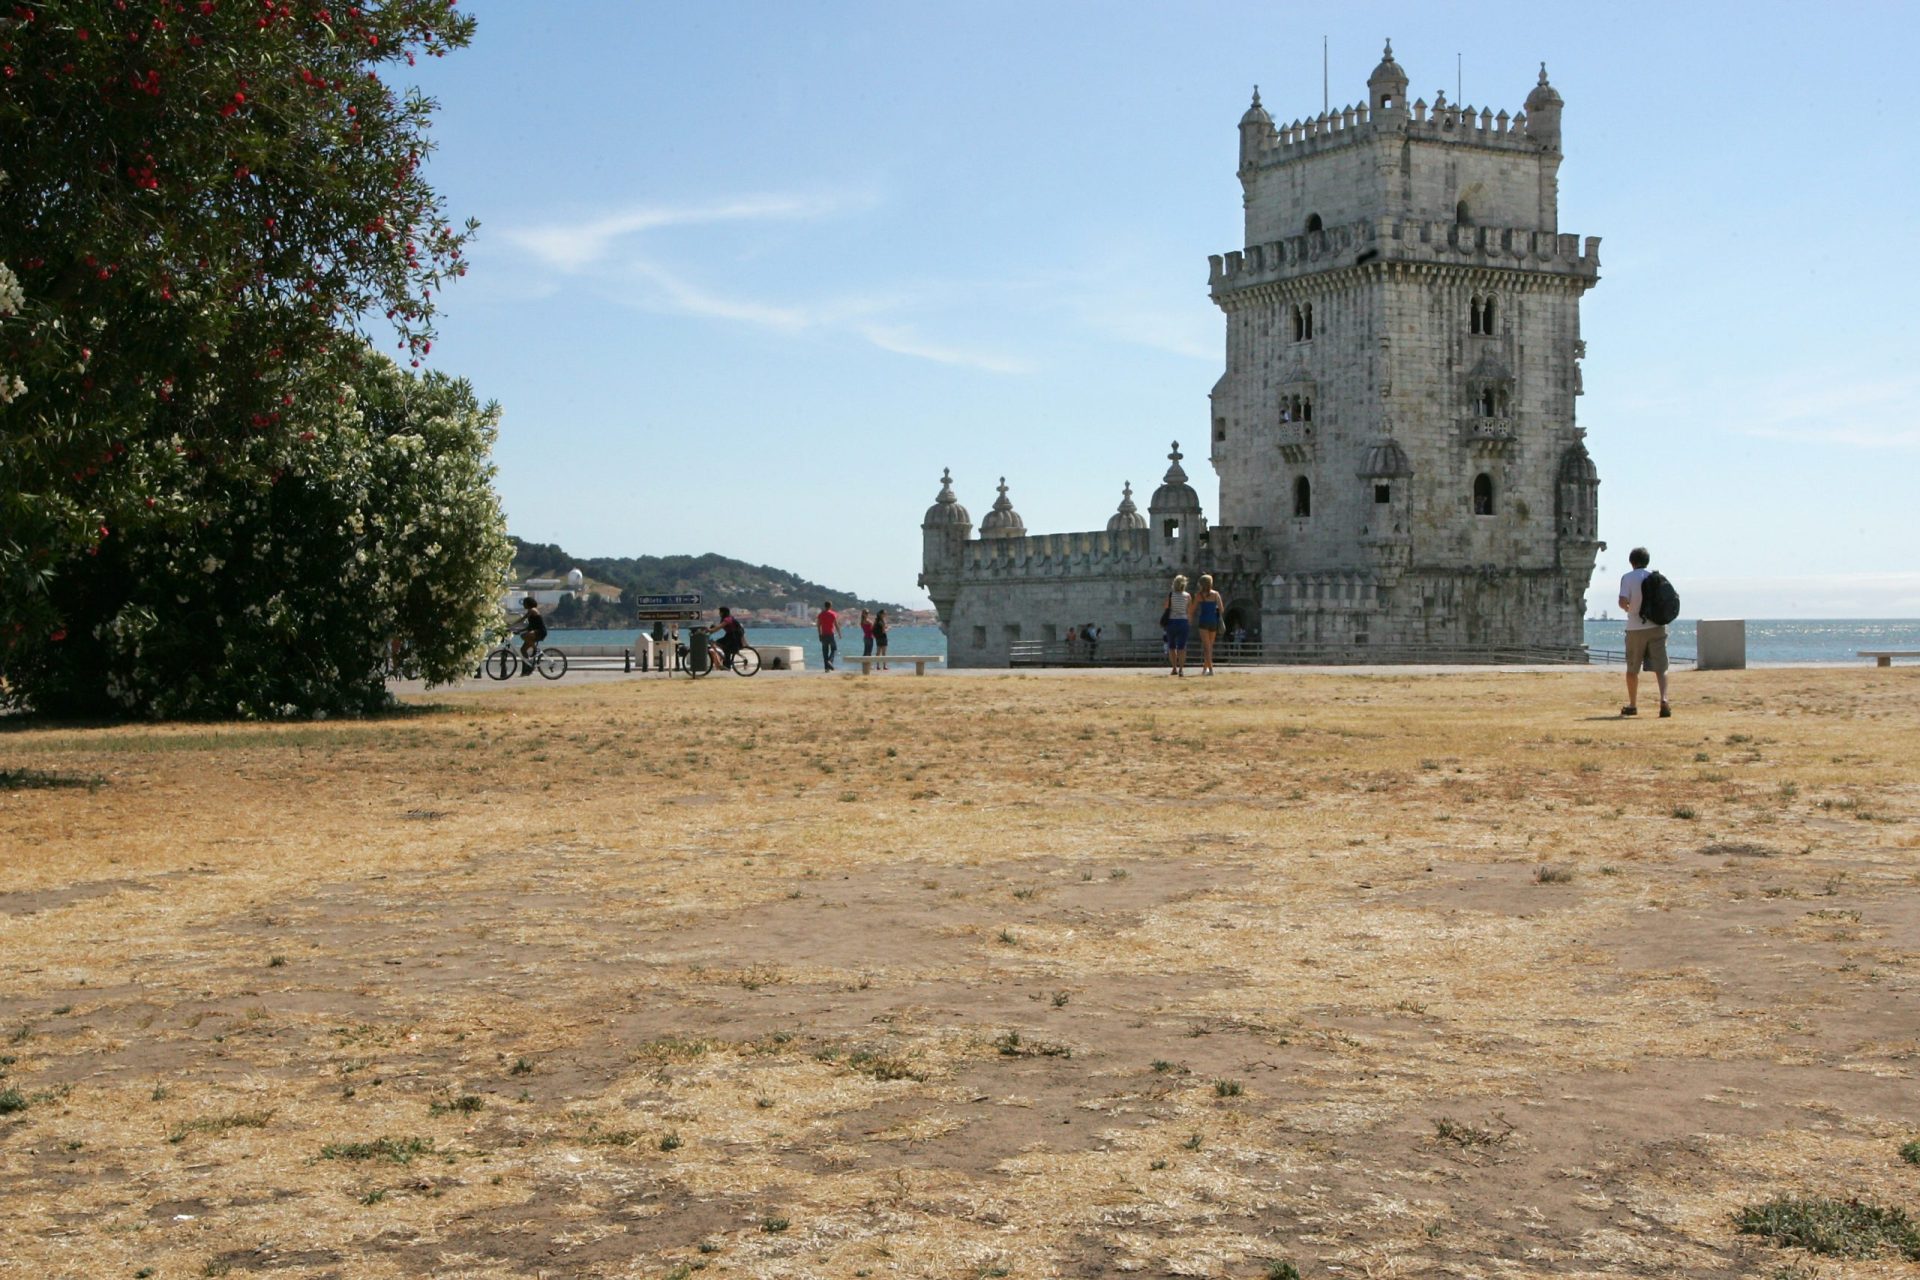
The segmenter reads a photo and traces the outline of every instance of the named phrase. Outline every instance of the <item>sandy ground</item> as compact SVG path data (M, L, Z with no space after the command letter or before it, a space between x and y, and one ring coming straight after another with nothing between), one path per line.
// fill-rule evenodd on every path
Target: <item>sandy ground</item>
M0 1276L1000 1276L1431 1276L1912 1277L1913 1261L1818 1256L1735 1231L1738 1210L1777 1195L1848 1197L1920 1214L1920 1168L1899 1154L1920 1132L1920 670L1683 672L1674 720L1618 719L1619 672L1227 672L1212 681L1141 675L536 680L410 697L407 713L365 723L103 727L0 724Z

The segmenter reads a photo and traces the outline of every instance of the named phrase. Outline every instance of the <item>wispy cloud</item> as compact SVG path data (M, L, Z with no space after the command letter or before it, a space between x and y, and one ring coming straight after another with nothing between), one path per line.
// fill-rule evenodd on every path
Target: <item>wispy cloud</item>
M770 193L681 205L642 205L588 219L508 229L500 233L503 240L528 252L549 267L572 273L582 272L604 261L622 239L662 228L748 221L799 220L830 216L874 203L872 193L854 190L807 193Z
M935 342L920 337L904 326L861 325L856 329L866 340L882 350L945 364L1004 374L1026 374L1034 371L1034 362L1020 357L964 346Z
M1751 388L1730 406L1740 431L1749 436L1802 443L1838 445L1871 450L1920 450L1920 415L1914 407L1920 400L1920 376L1850 380L1843 376L1811 376L1802 372L1791 384Z

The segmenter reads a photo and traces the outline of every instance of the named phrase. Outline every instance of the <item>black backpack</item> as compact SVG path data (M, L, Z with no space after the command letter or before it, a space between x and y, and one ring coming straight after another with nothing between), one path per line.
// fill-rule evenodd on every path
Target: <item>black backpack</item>
M1643 620L1651 624L1664 626L1674 621L1678 617L1681 607L1679 595L1670 581L1658 571L1651 571L1641 584L1642 598L1639 613Z

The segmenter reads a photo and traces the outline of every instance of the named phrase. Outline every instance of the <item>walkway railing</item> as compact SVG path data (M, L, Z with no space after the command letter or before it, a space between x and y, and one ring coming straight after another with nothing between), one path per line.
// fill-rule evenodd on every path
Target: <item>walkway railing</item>
M1319 665L1458 664L1513 665L1556 664L1585 665L1599 656L1583 647L1502 646L1431 646L1368 644L1273 644L1258 642L1220 643L1215 648L1215 665ZM1021 641L1010 645L1011 666L1156 666L1165 664L1164 650L1158 639L1103 640L1092 646L1061 641ZM1198 666L1200 649L1197 643L1188 648L1188 664ZM1614 660L1624 663L1624 654Z

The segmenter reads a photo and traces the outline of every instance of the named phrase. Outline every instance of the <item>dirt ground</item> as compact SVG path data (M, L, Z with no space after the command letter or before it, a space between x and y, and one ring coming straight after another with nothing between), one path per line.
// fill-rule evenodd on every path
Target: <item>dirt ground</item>
M651 680L430 695L377 722L145 727L0 723L0 1276L824 1277L1365 1276L1912 1277L1915 1262L1816 1255L1735 1230L1739 1210L1778 1195L1856 1199L1920 1215L1920 1167L1900 1154L1920 1133L1920 670L1855 669L1680 673L1675 719L1617 719L1618 672L1166 676Z

